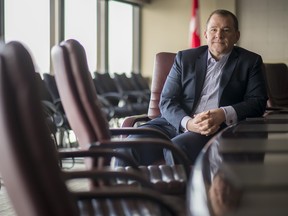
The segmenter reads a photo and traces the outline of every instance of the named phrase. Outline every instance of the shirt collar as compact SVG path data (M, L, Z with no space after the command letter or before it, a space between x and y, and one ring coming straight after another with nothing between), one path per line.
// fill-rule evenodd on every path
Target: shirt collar
M208 51L208 55L207 62L208 64L212 62L216 62L216 61L212 56L209 50ZM224 55L223 56L218 62L220 62L224 61L225 62L228 58L230 55L232 51L232 49L230 52Z

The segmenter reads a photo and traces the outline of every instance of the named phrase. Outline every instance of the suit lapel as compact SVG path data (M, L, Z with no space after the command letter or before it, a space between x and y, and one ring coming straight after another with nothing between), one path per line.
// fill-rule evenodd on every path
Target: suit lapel
M193 105L193 109L191 110L194 110L196 105L197 105L200 98L201 93L204 83L206 75L207 68L207 64L208 48L203 54L199 56L195 63L196 79L197 80L195 83L195 100Z
M237 53L234 48L230 55L225 66L224 66L220 82L219 87L219 101L220 99L222 94L225 87L228 83L235 69L238 59L238 53Z

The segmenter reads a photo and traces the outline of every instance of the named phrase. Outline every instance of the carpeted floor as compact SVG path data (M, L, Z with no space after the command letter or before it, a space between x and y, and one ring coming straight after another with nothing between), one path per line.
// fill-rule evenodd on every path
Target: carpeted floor
M5 184L2 182L1 181L2 185L0 189L0 216L16 216L16 214L10 201L7 193L5 188ZM69 182L68 187L73 190L78 190L87 189L88 187L87 181L83 180L82 181L78 180L77 181L73 181ZM67 170L72 169L70 170L80 169L84 167L84 165L83 161L78 161L76 164L72 165L71 162L69 162L63 163L63 167Z
M5 189L5 186L2 185L0 191L0 216L12 216L16 215L11 204L8 196Z

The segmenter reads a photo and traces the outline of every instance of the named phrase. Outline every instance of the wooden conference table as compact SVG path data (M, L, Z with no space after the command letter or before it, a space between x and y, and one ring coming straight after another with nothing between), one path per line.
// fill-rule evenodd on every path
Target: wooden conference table
M210 140L197 159L194 169L193 174L190 179L187 191L188 199L188 215L199 216L216 216L220 215L253 216L288 216L288 113L274 113L262 118L248 119L233 126L227 128Z

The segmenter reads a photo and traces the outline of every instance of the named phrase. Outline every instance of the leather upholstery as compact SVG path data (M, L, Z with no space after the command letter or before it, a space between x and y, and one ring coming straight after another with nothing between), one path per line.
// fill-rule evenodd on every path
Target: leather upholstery
M147 114L139 115L135 115L127 116L123 121L121 127L131 127L137 124L138 123L142 123L148 121L157 117L160 115L159 103L162 90L163 87L167 77L173 64L176 53L165 52L161 52L156 54L154 62L153 74L152 76L151 91L149 105Z
M154 119L156 117L160 115L159 105L161 92L167 76L173 64L176 54L174 53L165 52L161 52L157 54L156 54L154 62L154 67L152 79L151 90L151 94L149 106L148 111L148 116L150 119Z
M284 63L264 63L265 71L267 86L268 97L269 97L267 105L270 107L288 108L288 68L286 64Z
M58 164L58 159L56 154L55 147L47 127L46 127L36 83L34 66L31 58L24 46L17 42L11 42L5 45L0 55L1 62L0 75L0 143L0 167L5 186L17 214L25 216L44 216L77 215L78 210L75 208L74 197L68 195L68 191L62 179Z

